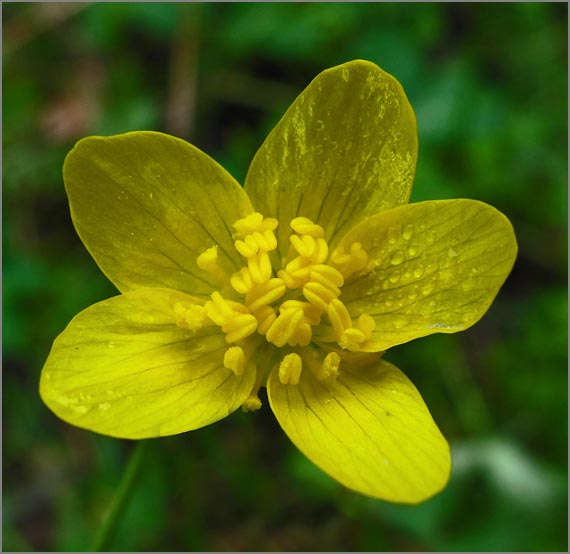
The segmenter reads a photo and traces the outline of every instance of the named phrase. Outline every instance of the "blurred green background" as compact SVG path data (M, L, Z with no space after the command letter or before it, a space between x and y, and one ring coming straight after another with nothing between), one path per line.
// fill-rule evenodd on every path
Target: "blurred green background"
M413 200L468 197L488 202L507 214L516 229L520 250L515 268L487 315L470 330L456 335L435 335L393 349L385 355L412 378L452 447L454 470L447 490L418 508L394 505L352 494L323 474L295 450L275 421L267 404L256 414L237 413L210 428L151 442L135 494L111 544L111 550L283 550L480 550L567 551L567 540L567 3L447 4L345 3L3 3L3 475L4 479L3 550L88 550L126 465L132 444L77 429L58 420L41 402L37 391L41 368L53 340L75 314L92 303L116 294L85 250L72 227L61 176L62 160L77 139L90 134L111 134L140 129L162 130L188 139L215 158L242 182L254 152L293 99L320 70L359 57L375 62L401 80L419 119L420 155Z

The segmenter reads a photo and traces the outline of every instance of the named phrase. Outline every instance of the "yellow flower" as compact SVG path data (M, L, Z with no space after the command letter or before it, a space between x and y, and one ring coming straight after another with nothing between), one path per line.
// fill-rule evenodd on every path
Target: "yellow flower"
M80 141L65 159L64 178L76 230L96 262L122 294L81 311L58 337L42 371L40 390L43 400L60 418L74 425L115 437L137 439L182 433L220 420L240 407L254 411L262 406L257 391L265 385L271 408L288 437L316 465L353 491L395 502L418 503L444 488L450 472L449 448L416 389L401 371L382 358L387 348L433 333L465 330L483 316L512 268L517 248L511 224L500 212L481 202L462 199L408 204L417 158L416 118L399 82L370 62L354 61L323 71L299 96L254 156L243 189L224 169L197 148L177 138L155 132L135 132L109 137L89 137Z

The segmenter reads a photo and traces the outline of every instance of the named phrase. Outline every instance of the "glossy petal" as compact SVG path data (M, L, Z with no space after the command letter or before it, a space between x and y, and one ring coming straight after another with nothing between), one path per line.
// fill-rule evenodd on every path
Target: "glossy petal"
M517 246L512 226L506 217L491 206L477 201L463 199L417 203L393 209L369 218L346 235L340 243L345 249L354 242L360 242L370 257L371 272L343 286L342 299L353 317L366 312L374 317L376 325L368 350L381 351L398 344L436 332L451 333L466 329L478 321L487 310L510 272L516 258Z
M367 367L350 367L347 361L343 362L337 380L317 381L310 372L304 370L299 385L282 385L275 371L267 384L271 406L281 426L296 446L312 461L323 470L348 488L366 495L390 501L411 504L421 502L441 490L447 482L450 470L450 458L448 445L433 420L419 393L405 375L394 366L382 360L377 360Z
M417 152L417 132L415 116L402 88L396 79L371 63L359 60L328 69L317 76L294 102L260 148L250 166L245 187L256 209L265 215L278 218L281 226L277 229L282 253L288 249L289 221L298 216L305 216L324 227L328 242L334 246L337 239L368 215L408 202L415 171Z
M182 140L156 132L134 132L110 137L89 137L78 142L64 162L64 179L70 203L72 217L78 233L89 251L108 278L123 292L141 287L167 287L203 297L208 296L215 288L211 278L196 266L196 257L206 249L217 243L220 264L226 271L233 272L240 268L240 260L232 241L232 222L251 212L251 206L245 192L224 169L200 150Z
M242 404L252 389L255 373L248 370L239 378L223 366L223 358L227 345L218 327L208 327L192 333L174 325L175 306L179 304L186 307L193 303L192 297L167 289L141 289L93 305L76 316L56 340L42 372L39 391L45 403L62 419L74 425L115 437L136 439L175 434L202 427L225 417Z

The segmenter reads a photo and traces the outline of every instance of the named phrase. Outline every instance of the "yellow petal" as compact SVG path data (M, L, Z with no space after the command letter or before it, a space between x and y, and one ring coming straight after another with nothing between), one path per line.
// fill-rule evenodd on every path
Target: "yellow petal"
M200 150L182 140L161 133L144 131L108 137L89 137L79 141L64 162L64 180L69 199L72 217L78 233L89 251L108 278L123 292L141 287L165 287L183 291L205 298L215 289L211 277L197 266L196 259L205 250L218 244L218 263L229 275L241 267L240 257L233 247L232 224L252 211L249 201L243 190L225 170Z
M96 304L78 314L56 340L42 371L40 389L42 399L57 416L74 425L114 437L136 439L175 434L205 426L230 414L246 400L254 384L255 372L246 370L240 377L224 366L224 355L227 345L217 325L194 331L175 326L175 313L192 306L195 299L182 293L166 289L140 289Z
M423 202L393 209L369 218L346 235L340 243L346 248L358 241L369 255L369 273L344 286L341 298L353 318L368 312L376 321L371 340L363 349L371 351L381 351L398 344L436 332L451 333L466 329L478 321L486 312L511 270L517 253L517 244L512 226L507 218L493 207L478 201L462 199L454 200Z
M423 501L441 490L447 482L450 470L449 447L433 420L419 393L403 373L394 366L383 360L377 360L367 367L348 367L349 362L344 358L337 379L317 380L310 371L303 371L299 385L282 385L275 370L271 375L268 384L268 394L271 406L281 426L296 446L315 464L346 487L366 495L394 502L414 504Z
M253 160L248 173L245 187L256 209L265 215L278 218L281 224L277 231L281 252L287 252L289 232L287 223L300 215L324 227L327 241L334 246L335 240L368 215L406 203L409 197L415 172L417 153L417 132L415 116L402 88L396 79L370 62L358 60L328 69L317 76L294 102L263 144Z

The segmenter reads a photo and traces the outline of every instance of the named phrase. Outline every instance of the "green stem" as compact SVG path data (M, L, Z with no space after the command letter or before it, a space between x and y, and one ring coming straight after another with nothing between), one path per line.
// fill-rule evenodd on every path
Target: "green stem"
M109 510L93 543L91 551L96 552L106 551L108 546L109 541L112 537L121 515L127 507L140 469L148 441L141 440L134 447L118 488Z

